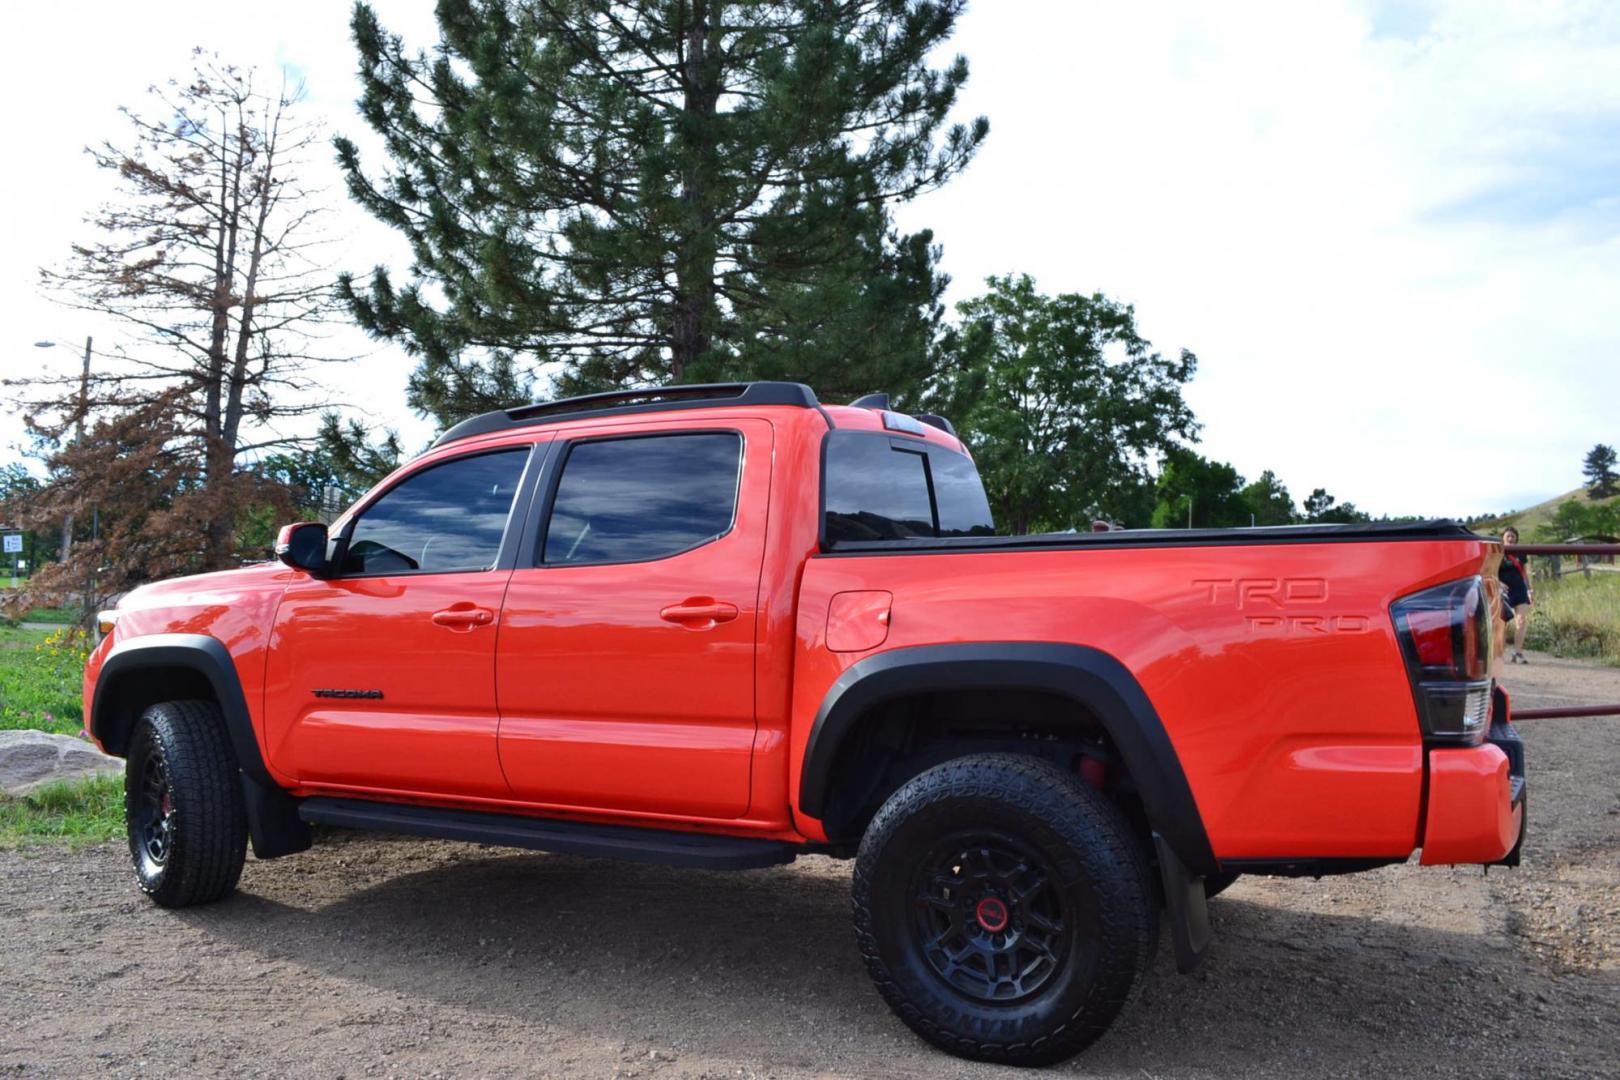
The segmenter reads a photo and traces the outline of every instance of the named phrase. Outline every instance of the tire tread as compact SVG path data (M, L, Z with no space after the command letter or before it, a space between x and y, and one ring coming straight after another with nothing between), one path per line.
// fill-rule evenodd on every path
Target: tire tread
M234 891L244 866L248 829L237 764L219 708L213 701L190 700L157 703L142 713L134 736L126 786L126 817L131 833L131 847L141 888L159 905L175 908L218 901ZM134 852L133 825L136 743L143 739L155 740L164 754L177 820L168 861L162 873L150 880L141 872L139 859Z

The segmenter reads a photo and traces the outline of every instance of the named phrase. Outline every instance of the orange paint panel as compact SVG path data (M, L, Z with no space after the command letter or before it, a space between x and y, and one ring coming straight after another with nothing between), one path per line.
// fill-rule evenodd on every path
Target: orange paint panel
M1420 863L1428 865L1492 863L1504 857L1515 845L1522 825L1523 806L1511 806L1510 762L1504 752L1494 745L1480 747L1435 749L1429 755L1430 776L1428 809Z
M883 649L965 642L1062 642L1089 646L1113 656L1135 675L1158 713L1183 766L1217 857L1405 855L1416 847L1423 778L1421 736L1410 687L1388 610L1397 596L1478 572L1491 546L1483 540L1250 545L823 557L810 560L801 582L789 779L795 806L806 741L822 701L837 676L862 656L828 649L825 628L835 594L881 589L892 593L898 613ZM819 821L795 815L806 835L823 837Z
M495 750L498 722L495 706L495 613L499 611L510 570L316 580L300 573L288 587L277 615L267 674L265 752L272 766L304 783L357 788L493 796L510 794ZM441 624L434 614L469 607L490 611L491 621L486 625ZM317 690L378 692L379 698L329 698L316 695Z

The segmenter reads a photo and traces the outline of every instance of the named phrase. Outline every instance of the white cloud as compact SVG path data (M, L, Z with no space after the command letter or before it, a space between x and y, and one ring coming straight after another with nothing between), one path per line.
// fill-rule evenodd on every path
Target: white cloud
M1319 485L1377 512L1459 513L1526 503L1576 485L1580 454L1595 441L1620 442L1620 80L1620 8L1600 3L1097 3L977 0L950 47L967 55L974 71L962 114L987 113L993 132L978 161L954 184L904 209L906 226L934 228L960 299L986 274L1029 270L1047 290L1099 290L1136 304L1142 329L1162 349L1193 348L1203 363L1189 396L1205 426L1203 450L1252 476L1273 467L1298 497ZM138 103L144 85L183 73L194 43L267 69L292 64L307 78L311 113L353 137L366 134L352 110L356 89L345 2L312 0L254 7L186 0L162 8L107 2L9 7L0 19L10 50L0 81L8 148L0 192L7 213L0 255L0 365L7 373L75 359L72 348L37 352L32 341L112 332L37 297L36 268L60 260L106 187L78 149L120 131L116 106ZM428 430L402 407L409 358L350 333L367 358L332 376L333 395L359 402L418 441ZM344 200L335 174L329 177L346 266L404 262L396 240ZM430 2L381 3L383 22L421 46L432 40ZM0 441L14 441L19 425L4 419Z

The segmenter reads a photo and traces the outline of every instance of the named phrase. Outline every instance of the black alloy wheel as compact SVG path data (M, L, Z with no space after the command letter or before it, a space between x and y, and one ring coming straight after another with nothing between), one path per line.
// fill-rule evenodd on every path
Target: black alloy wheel
M159 877L167 865L173 838L174 821L173 800L168 773L161 750L145 754L142 764L138 791L131 809L132 852L139 863L139 870L143 877Z
M1009 835L997 832L965 831L944 839L922 862L914 892L915 933L933 970L955 989L979 1001L1005 1003L1024 1000L1041 990L1067 962L1073 943L1072 922L1077 916L1053 881L1052 871L1035 853Z

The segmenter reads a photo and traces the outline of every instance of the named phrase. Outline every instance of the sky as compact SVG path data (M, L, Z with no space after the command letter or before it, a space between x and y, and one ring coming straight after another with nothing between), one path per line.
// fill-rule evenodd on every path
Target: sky
M1186 393L1203 426L1200 450L1252 478L1271 468L1299 499L1318 486L1375 513L1457 515L1524 507L1580 485L1580 458L1595 442L1620 443L1620 6L1612 3L1352 0L1197 3L976 0L946 50L966 55L972 72L958 112L990 117L990 139L959 179L898 209L901 226L934 230L955 301L975 294L986 275L1028 271L1045 292L1102 292L1135 306L1140 331L1161 351L1194 350L1201 365ZM0 115L10 143L0 175L0 369L7 375L76 366L86 333L110 343L117 331L40 294L37 268L61 263L109 186L81 151L86 144L124 134L118 106L139 104L146 86L184 75L196 44L271 74L284 66L307 85L305 116L356 139L371 166L382 162L353 108L358 86L343 0L290 0L270 6L182 0L147 5L82 0L70 5L5 5L0 22L9 57L0 71ZM411 361L398 349L339 327L329 344L361 359L322 371L324 393L420 446L433 430L403 405ZM347 201L331 162L321 161L316 178L330 193L334 265L363 271L381 260L402 271L408 260L397 238ZM415 46L433 44L432 0L379 0L383 23ZM12 459L21 421L0 414L0 460Z

